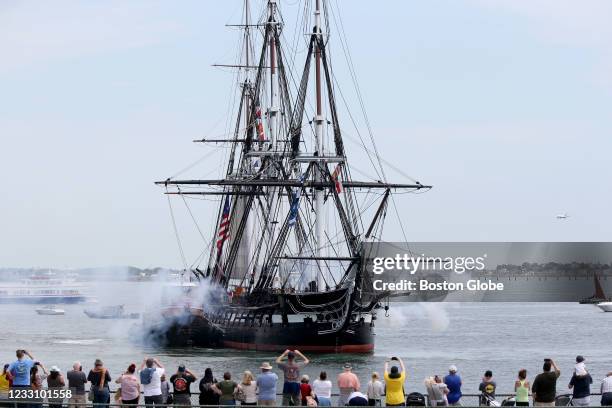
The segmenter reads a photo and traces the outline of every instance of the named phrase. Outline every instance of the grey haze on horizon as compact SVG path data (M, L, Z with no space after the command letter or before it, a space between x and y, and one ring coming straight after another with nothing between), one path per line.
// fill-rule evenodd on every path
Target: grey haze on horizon
M434 189L423 195L400 195L395 200L409 241L612 241L610 176L612 175L612 48L611 3L604 0L580 2L547 0L487 2L483 0L408 2L393 0L375 8L370 1L332 2L340 8L360 86L379 149L385 160ZM0 6L0 206L0 266L73 268L112 265L181 268L181 263L165 195L152 181L165 179L205 156L201 163L184 173L186 177L214 176L226 154L193 144L190 140L224 134L233 80L231 72L210 67L215 62L232 62L240 33L223 25L240 21L241 1L229 2L168 1L92 2L65 0L57 2L3 2ZM202 251L203 242L179 201L173 201L183 246L191 261ZM337 36L331 39L333 66L357 117L361 117ZM354 147L355 131L345 113L341 119L353 165L368 175L372 173ZM192 207L204 234L210 235L215 203L205 202ZM283 5L288 38L292 39L297 8L302 2ZM404 241L403 234L395 221L387 223L386 241ZM387 167L388 178L406 182L404 176ZM556 214L568 212L570 218L558 221Z

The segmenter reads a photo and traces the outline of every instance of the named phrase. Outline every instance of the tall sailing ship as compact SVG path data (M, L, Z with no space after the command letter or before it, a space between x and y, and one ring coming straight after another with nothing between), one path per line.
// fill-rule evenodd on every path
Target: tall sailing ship
M180 294L162 309L162 318L148 326L149 337L166 344L262 350L283 350L287 348L321 352L371 352L374 347L374 328L377 310L388 293L374 292L364 262L364 243L381 239L381 233L391 196L395 191L412 192L431 188L416 181L407 184L387 182L375 146L366 152L373 165L378 165L379 178L368 181L354 181L345 147L336 96L337 82L332 70L328 47L331 6L324 0L304 1L304 15L314 15L303 20L307 48L300 71L290 69L294 64L284 44L283 23L277 0L268 0L258 22L252 22L247 0L242 21L242 52L237 65L222 65L239 71L240 94L234 130L226 139L202 139L194 142L225 144L229 151L224 177L216 179L169 179L158 182L169 196L179 195L183 199L205 196L218 199L217 219L212 239L205 251L206 264L186 268L190 276L171 288Z

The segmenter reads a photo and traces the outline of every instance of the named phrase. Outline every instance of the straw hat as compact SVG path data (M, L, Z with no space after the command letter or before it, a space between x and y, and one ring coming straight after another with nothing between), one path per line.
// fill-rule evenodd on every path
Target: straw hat
M271 370L273 368L268 362L264 362L260 367L262 369L267 370Z

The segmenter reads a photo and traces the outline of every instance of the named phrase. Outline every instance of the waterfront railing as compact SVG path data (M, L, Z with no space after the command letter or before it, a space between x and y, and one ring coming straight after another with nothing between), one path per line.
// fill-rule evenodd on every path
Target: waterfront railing
M227 405L199 405L199 392L195 392L191 394L191 404L187 405L173 404L148 405L143 403L135 404L123 404L119 401L114 400L114 396L111 395L111 402L107 404L95 404L90 401L83 403L71 403L66 399L62 402L52 402L50 403L46 400L0 400L0 407L13 408L186 408L223 407L227 408ZM463 408L480 407L480 398L483 394L463 394L460 403ZM596 407L600 407L601 394L597 393L592 393L590 406ZM500 393L496 395L496 400L500 403L504 400L515 396L515 394L506 394ZM274 406L277 408L289 408L280 404L282 394L277 394L279 404ZM431 406L429 399L427 394L423 394L426 401L426 406ZM332 404L339 395L336 393L332 393ZM376 406L385 406L383 398L382 403ZM334 405L330 408L339 408L339 406ZM530 406L534 405L530 399ZM240 407L240 402L235 404Z

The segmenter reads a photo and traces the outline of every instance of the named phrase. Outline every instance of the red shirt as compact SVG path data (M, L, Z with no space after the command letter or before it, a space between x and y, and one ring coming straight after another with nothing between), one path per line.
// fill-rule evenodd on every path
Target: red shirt
M312 391L310 384L306 383L302 383L300 384L301 398L302 400L305 404L306 398L307 396L311 395Z

